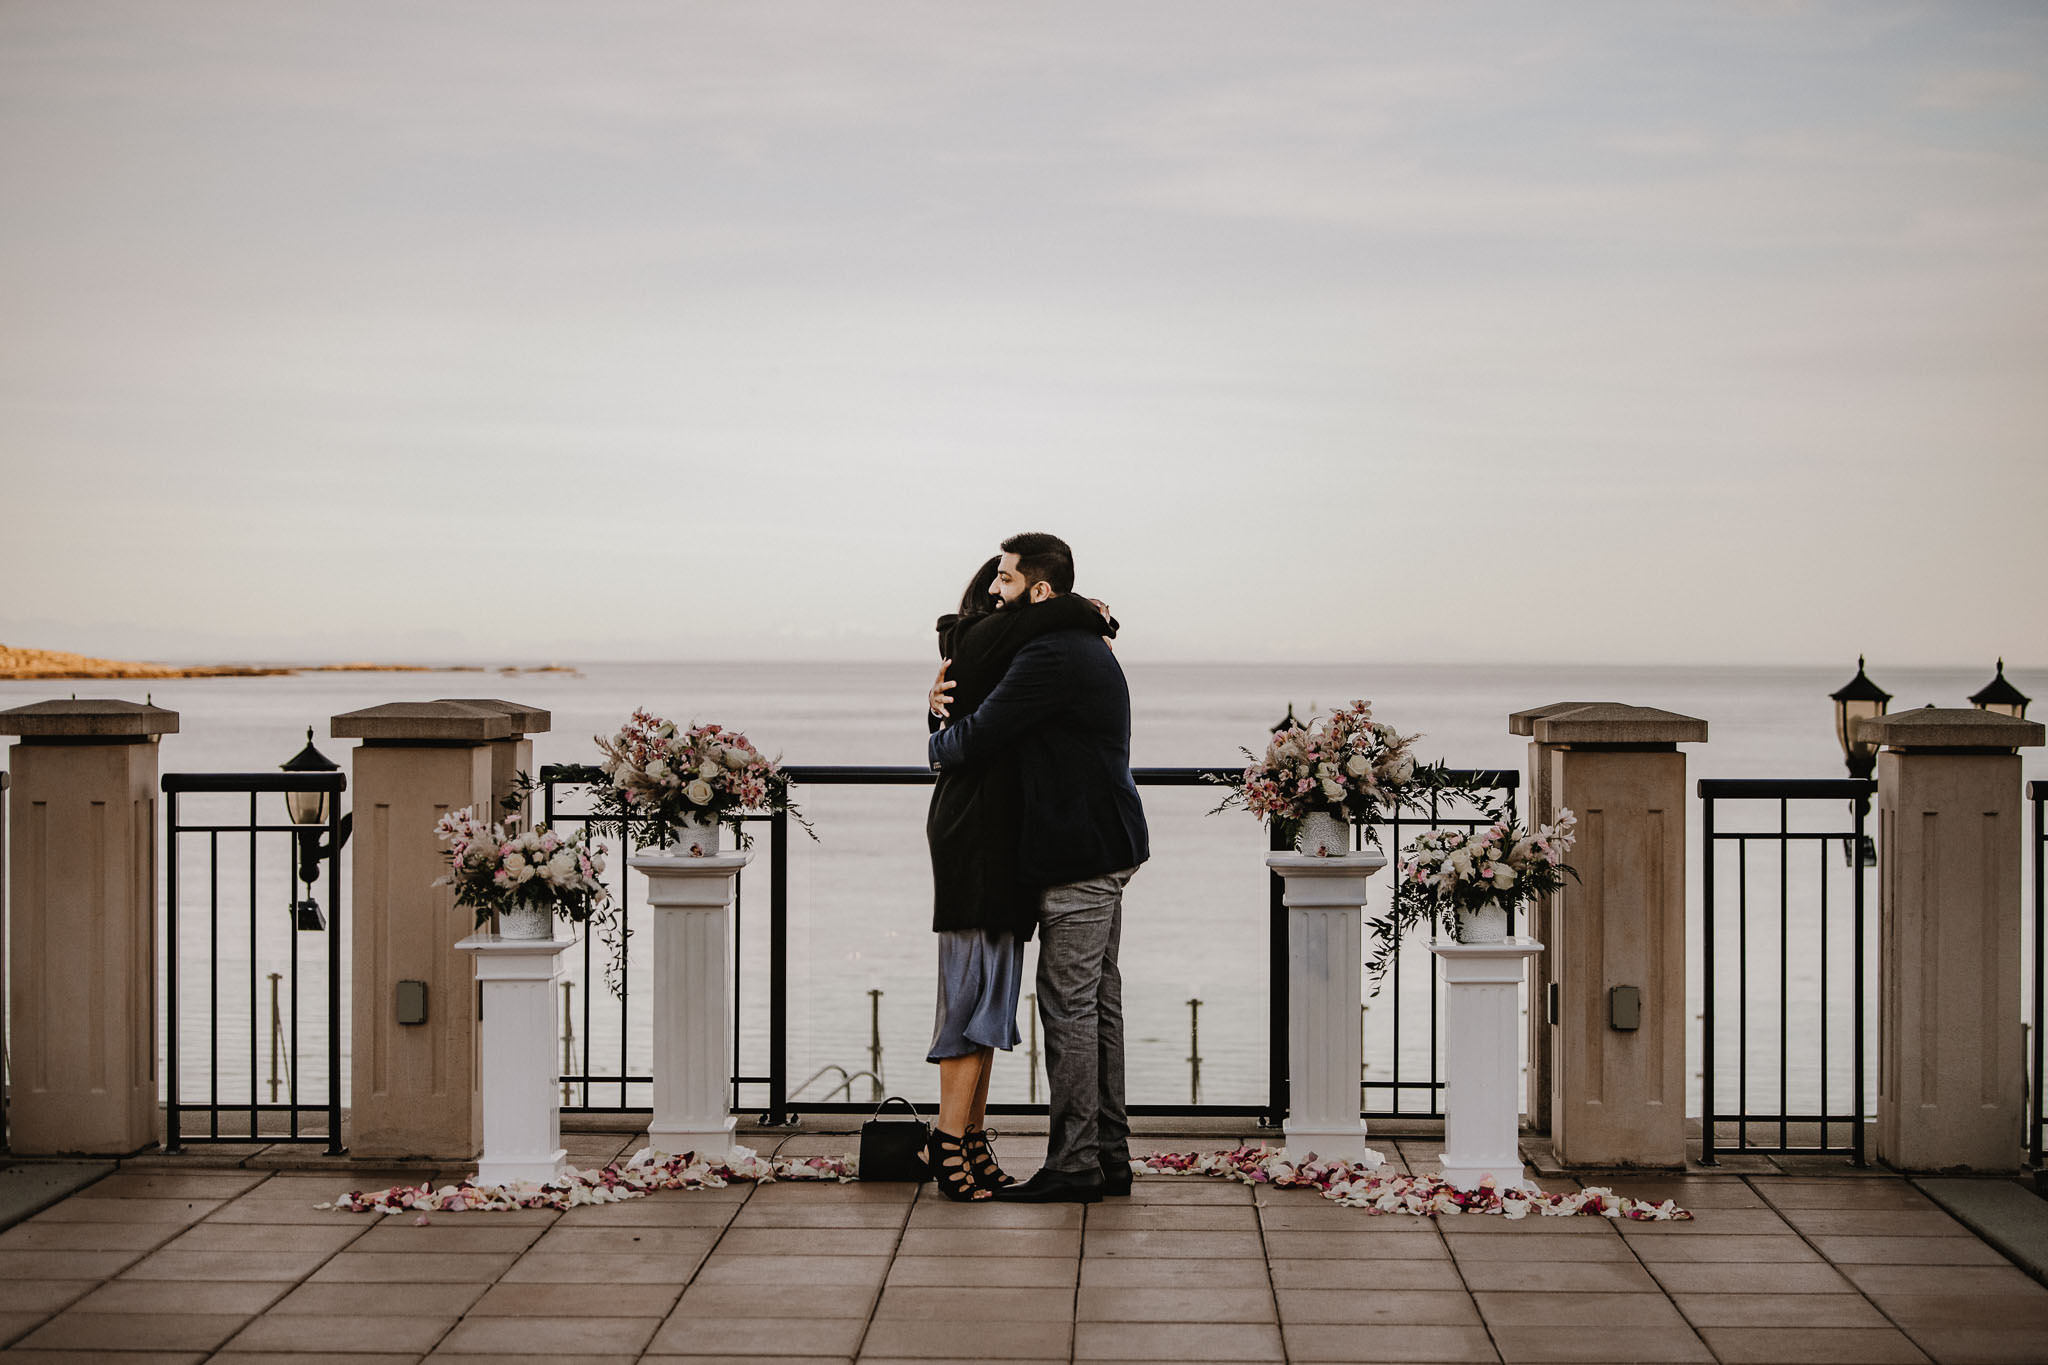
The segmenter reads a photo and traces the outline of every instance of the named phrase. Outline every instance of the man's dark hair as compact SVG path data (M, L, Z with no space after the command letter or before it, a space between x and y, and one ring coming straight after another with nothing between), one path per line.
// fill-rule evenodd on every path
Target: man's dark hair
M1056 596L1072 592L1075 576L1074 563L1071 549L1064 540L1047 533L1021 533L1002 541L1001 550L1018 555L1018 571L1025 580L1027 593L1031 584L1046 582Z

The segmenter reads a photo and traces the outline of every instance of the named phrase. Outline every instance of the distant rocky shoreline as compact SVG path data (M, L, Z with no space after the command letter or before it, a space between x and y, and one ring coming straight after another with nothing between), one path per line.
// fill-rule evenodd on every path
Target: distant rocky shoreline
M0 644L0 680L131 679L158 679L285 676L313 672L486 672L484 666L441 666L367 662L297 665L237 665L233 664L188 666L101 659L67 652L21 648ZM575 672L574 668L553 664L527 668L507 667L496 671L516 673Z

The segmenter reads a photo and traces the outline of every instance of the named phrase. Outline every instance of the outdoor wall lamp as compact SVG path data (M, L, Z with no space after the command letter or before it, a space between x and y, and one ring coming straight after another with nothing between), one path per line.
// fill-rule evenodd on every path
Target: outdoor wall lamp
M290 822L299 827L296 836L296 880L305 887L305 896L293 898L290 908L296 930L321 932L326 926L318 901L310 894L322 861L338 854L352 831L352 814L343 814L332 847L323 840L321 831L329 822L333 794L325 791L286 792L285 797ZM306 746L279 768L286 773L337 772L340 766L321 753L313 744L313 729L308 727Z
M1866 674L1864 656L1859 655L1858 671L1854 678L1831 695L1834 705L1837 735L1845 756L1845 765L1850 777L1868 781L1875 769L1876 747L1856 738L1856 727L1860 721L1885 715L1891 695L1875 684Z
M1978 709L2007 715L2017 719L2024 719L2026 708L2031 699L2022 693L2004 677L2002 656L1998 661L1996 674L1992 680L1968 699Z

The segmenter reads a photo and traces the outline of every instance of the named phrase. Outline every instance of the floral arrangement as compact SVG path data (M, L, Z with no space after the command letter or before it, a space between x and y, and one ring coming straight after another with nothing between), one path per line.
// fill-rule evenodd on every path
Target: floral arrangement
M1249 762L1242 772L1220 780L1232 789L1215 811L1241 806L1260 819L1273 822L1289 837L1304 816L1319 812L1350 820L1372 824L1399 807L1419 808L1427 792L1451 785L1442 764L1419 764L1411 749L1420 735L1401 735L1391 725L1372 719L1370 701L1357 701L1305 726L1293 719L1274 732L1261 757L1242 749Z
M449 872L433 884L454 886L456 905L472 908L479 928L494 914L517 909L538 909L552 916L580 924L604 913L610 894L600 879L605 868L602 851L591 847L585 832L564 833L542 825L523 832L479 819L471 807L444 815L436 824L437 837L448 845Z
M1390 914L1374 923L1376 946L1370 967L1375 978L1381 977L1394 956L1401 933L1435 926L1453 941L1464 941L1459 911L1499 908L1511 914L1530 900L1557 892L1576 871L1563 861L1575 841L1576 816L1565 808L1553 823L1532 830L1506 818L1481 829L1435 828L1418 833L1403 850Z
M685 820L729 826L743 846L750 843L739 818L742 813L787 812L809 832L810 828L789 797L790 782L776 760L764 756L744 734L713 724L682 726L639 708L614 736L595 739L603 757L603 781L598 784L597 828L624 835L630 825L641 841L662 849L677 841Z

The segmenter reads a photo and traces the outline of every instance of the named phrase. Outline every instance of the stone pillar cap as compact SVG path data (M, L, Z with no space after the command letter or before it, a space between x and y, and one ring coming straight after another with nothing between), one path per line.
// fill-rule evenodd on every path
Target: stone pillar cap
M395 702L332 716L329 729L332 737L385 741L443 743L454 741L478 744L511 737L515 733L512 719L506 712L470 702L445 701Z
M1861 742L1903 751L1931 749L1982 749L1988 751L2012 752L2019 747L2041 746L2046 738L2043 723L1970 708L1926 708L1859 720L1854 736Z
M1621 744L1632 745L1704 742L1709 738L1707 721L1656 708L1606 702L1584 704L1568 709L1539 708L1549 713L1532 719L1529 732L1540 743L1587 745L1596 744Z
M179 713L150 705L111 699L42 701L0 712L0 734L34 738L101 738L129 740L179 732Z
M1570 701L1551 704L1509 714L1509 734L1534 737L1534 722L1552 716L1593 706L1611 706L1619 703Z
M437 700L499 712L507 716L511 722L515 735L547 733L551 728L551 713L545 710L494 698L456 698Z

